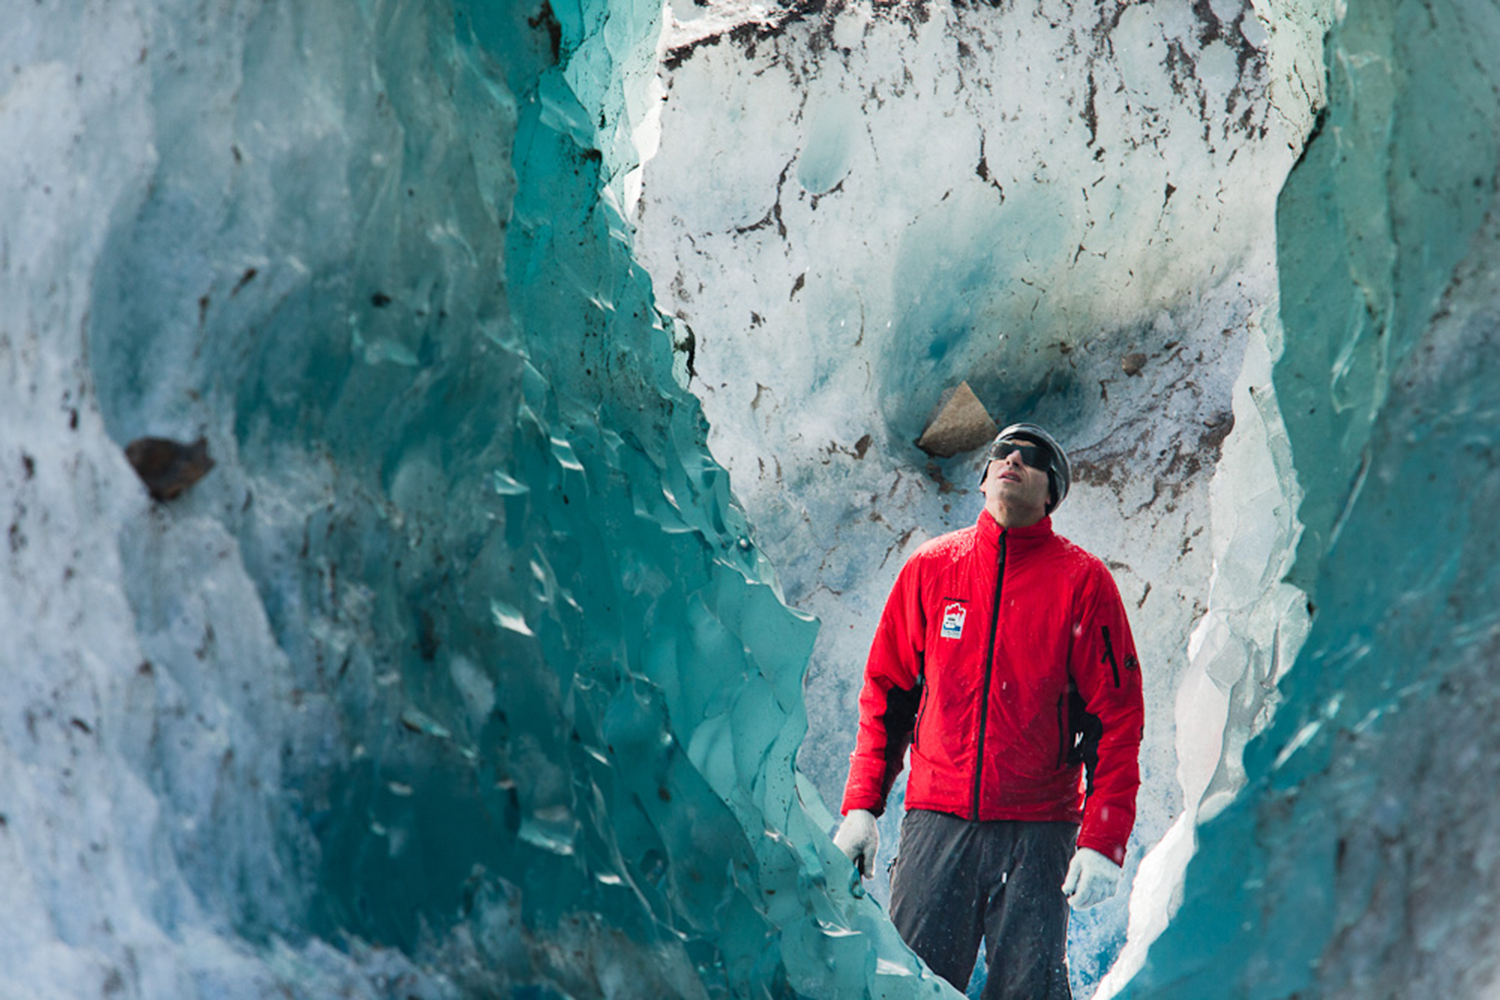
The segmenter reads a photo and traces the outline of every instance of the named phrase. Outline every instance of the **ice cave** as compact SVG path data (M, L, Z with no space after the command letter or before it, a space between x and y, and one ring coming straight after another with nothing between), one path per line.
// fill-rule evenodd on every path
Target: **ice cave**
M895 934L883 872L863 884L831 841L874 619L906 555L979 511L974 448L943 456L917 444L954 392L989 419L1043 421L1070 444L1076 481L1056 528L1109 562L1140 646L1147 715L1138 816L1120 893L1073 919L1068 950L1075 997L1280 1000L1500 996L1500 210L1500 5L1490 0L9 0L0 28L0 698L0 998L902 998L955 996ZM902 810L882 817L885 868Z

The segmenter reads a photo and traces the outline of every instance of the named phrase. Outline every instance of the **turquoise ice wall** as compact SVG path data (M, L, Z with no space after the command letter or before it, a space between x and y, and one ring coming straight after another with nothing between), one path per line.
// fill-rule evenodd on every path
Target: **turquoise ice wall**
M1236 803L1203 828L1181 909L1125 995L1140 997L1478 996L1495 980L1493 899L1497 888L1494 786L1500 743L1494 736L1494 664L1500 651L1500 539L1493 522L1500 505L1500 413L1493 394L1500 381L1500 233L1495 204L1500 138L1500 10L1491 3L1356 1L1328 40L1329 107L1279 200L1278 233L1285 349L1274 378L1305 497L1300 516L1306 526L1292 576L1313 602L1313 629L1283 688L1276 722L1245 754L1249 784Z
M1299 516L1305 527L1292 582L1314 592L1321 554L1331 548L1370 465L1368 442L1402 369L1428 329L1494 199L1497 113L1492 50L1495 14L1491 4L1380 1L1350 4L1348 16L1332 35L1328 71L1329 105L1279 200L1278 221L1282 303L1287 349L1276 371L1276 388L1300 468L1315 470Z
M849 896L847 865L799 797L792 761L805 727L800 685L816 623L786 608L721 468L707 452L700 406L674 379L674 348L608 187L632 162L630 89L653 73L660 6L650 3L462 3L250 4L201 19L162 9L151 26L171 56L152 61L157 163L110 229L87 325L90 361L105 421L118 443L177 424L206 431L234 493L213 513L239 544L291 673L284 712L316 712L311 732L247 723L223 764L222 795L260 777L246 758L273 753L281 762L250 839L240 809L198 818L200 773L143 760L165 803L193 832L172 842L196 894L249 941L354 939L438 961L454 937L472 942L474 989L538 987L578 995L912 995L931 991L870 902ZM168 570L149 545L131 553L137 608L151 609ZM180 82L184 72L224 84L203 96ZM176 670L164 648L153 670Z

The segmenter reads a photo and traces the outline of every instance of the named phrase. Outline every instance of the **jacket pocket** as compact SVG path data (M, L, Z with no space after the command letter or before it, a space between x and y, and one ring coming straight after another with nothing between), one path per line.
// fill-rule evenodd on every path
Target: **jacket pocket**
M919 682L920 689L919 704L913 728L912 746L915 750L920 747L920 738L922 723L926 707L928 690L923 678Z

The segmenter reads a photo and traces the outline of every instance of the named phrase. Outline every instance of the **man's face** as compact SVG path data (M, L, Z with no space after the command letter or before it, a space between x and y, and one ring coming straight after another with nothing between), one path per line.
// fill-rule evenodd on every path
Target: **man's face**
M1049 494L1048 474L1043 470L1033 468L1022 462L1019 452L1013 451L989 462L982 487L986 500L986 507L997 520L1001 520L1000 512L1005 511L1010 516L1005 520L1028 520L1034 516L1037 520L1044 516Z

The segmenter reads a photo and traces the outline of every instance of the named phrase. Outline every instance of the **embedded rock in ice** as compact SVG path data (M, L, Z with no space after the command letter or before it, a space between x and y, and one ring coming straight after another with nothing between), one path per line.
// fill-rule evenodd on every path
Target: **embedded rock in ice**
M178 497L211 470L214 463L208 453L206 439L201 437L189 445L163 438L145 437L130 442L125 449L127 459L145 484L153 499L170 500Z
M918 448L935 457L946 458L981 447L989 442L998 431L998 427L970 388L967 382L960 382L957 386L946 390L940 398L928 422L916 444Z

